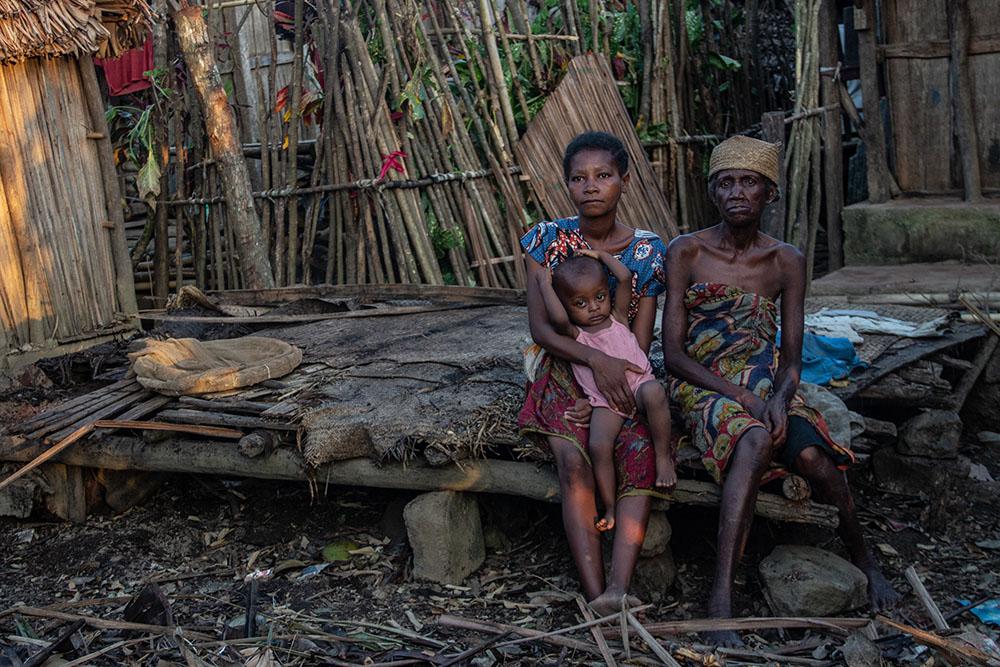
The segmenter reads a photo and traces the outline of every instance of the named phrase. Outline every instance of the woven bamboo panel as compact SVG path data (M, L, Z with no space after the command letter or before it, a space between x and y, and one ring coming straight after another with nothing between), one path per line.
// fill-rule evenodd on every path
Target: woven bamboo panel
M73 58L32 59L0 67L0 160L0 340L4 353L45 349L64 343L95 337L123 323L124 309L118 299L107 208L96 142L86 135L91 130L78 63Z
M622 139L629 153L631 180L618 208L619 220L628 226L653 231L666 241L679 233L674 216L661 190L622 101L610 69L603 55L587 54L576 57L570 62L567 73L515 146L515 154L524 173L530 176L530 185L549 219L564 217L576 214L563 179L562 158L565 147L577 134L592 130L606 131Z

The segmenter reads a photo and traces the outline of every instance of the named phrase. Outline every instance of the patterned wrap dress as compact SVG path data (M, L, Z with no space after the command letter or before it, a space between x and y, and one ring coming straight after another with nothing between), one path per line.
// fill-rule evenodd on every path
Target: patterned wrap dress
M721 377L747 388L764 401L770 395L778 362L777 331L777 304L771 299L730 286L712 283L695 283L686 290L684 302L688 317L685 351L690 357ZM720 483L737 441L750 428L765 425L750 414L741 404L722 395L674 378L670 383L670 398L680 407L685 428L707 471ZM796 416L806 420L820 437L816 444L827 452L839 468L844 469L855 460L852 453L831 439L827 425L819 412L805 404L800 395L796 393L788 409L789 418ZM787 474L787 468L773 461L761 484Z
M518 416L518 426L522 435L543 440L548 436L557 436L572 442L589 462L587 451L588 429L566 421L563 412L575 405L576 399L587 398L576 381L569 362L544 352L538 345L531 345L525 355L540 354L540 362L527 390L525 402ZM654 453L648 428L636 419L628 419L616 439L614 456L619 497L654 493L655 473ZM665 290L664 267L665 246L658 236L648 231L636 230L630 244L616 256L633 273L632 296L628 313L630 325L638 311L639 299L649 296L656 297ZM554 268L580 248L591 248L580 231L578 219L574 217L538 224L521 238L521 245L525 252L544 267ZM609 274L609 285L613 294L618 282Z

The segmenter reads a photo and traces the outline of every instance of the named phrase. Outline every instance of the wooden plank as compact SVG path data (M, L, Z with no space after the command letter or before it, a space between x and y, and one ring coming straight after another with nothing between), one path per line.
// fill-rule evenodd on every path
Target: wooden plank
M43 426L25 434L28 439L39 439L61 429L85 419L91 414L110 405L119 405L147 391L136 383L105 394L93 401L82 404L73 410L65 412L53 421L49 421Z
M939 338L915 340L909 347L898 349L890 349L881 355L873 364L856 375L851 375L850 382L846 387L837 387L830 389L834 394L845 401L895 370L912 362L934 353L982 336L984 332L983 326L967 324L956 325L952 333Z
M71 433L73 429L89 421L105 419L118 414L128 407L133 406L136 402L143 401L153 393L142 389L126 396L84 416L82 421L78 421L61 430L52 433L45 438L45 442L51 442L58 441L66 437Z
M211 411L225 412L241 414L259 415L276 406L276 403L268 403L244 400L211 400L187 396L180 396L177 401L190 409L203 409Z
M289 431L298 431L298 426L284 422L277 422L250 416L223 414L219 413L213 414L196 410L175 409L161 411L158 416L161 421L182 424L211 425L238 428L247 428Z
M485 307L485 304L455 304L444 306L436 306L392 307L343 312L289 315L264 315L247 317L174 315L160 311L142 311L139 319L146 320L172 322L191 322L221 324L290 324L342 319L395 316Z
M63 415L72 410L105 396L109 393L128 388L134 388L138 383L135 378L129 378L112 384L82 395L58 405L53 408L40 413L22 423L15 432L22 433L28 432L54 420L59 415Z
M464 461L461 466L431 468L419 463L382 465L365 458L334 462L309 470L298 452L290 448L278 448L270 456L250 459L240 454L235 444L176 439L153 443L138 438L112 435L101 439L93 439L60 453L55 459L64 463L121 470L139 470L239 476L268 479L300 480L317 479L337 485L425 491L448 490L515 495L548 502L560 502L558 477L551 466L489 459ZM832 527L837 525L836 508L812 502L794 503L774 494L760 493L755 508L756 515L770 519ZM679 480L673 502L717 507L720 491L715 483L693 480ZM26 444L18 438L0 439L0 461L27 461L44 449L36 444Z
M263 290L231 290L207 293L220 304L248 306L263 306L284 304L307 298L332 298L357 299L363 303L393 300L427 300L438 302L481 303L523 305L525 301L525 290L517 289L408 284L358 284L336 285L327 284L323 285L289 287Z
M970 21L968 0L953 0L947 3L950 44L949 78L954 114L954 132L957 139L965 202L976 202L982 199L982 185L980 171L978 139L972 99L972 82L970 78L968 58L969 27Z
M890 197L891 191L889 182L891 178L886 158L886 145L880 107L881 97L878 80L878 64L876 58L876 25L875 0L864 0L863 7L854 9L855 22L858 38L861 82L865 122L861 132L865 144L867 159L867 174L869 201L875 203L887 201Z
M95 428L108 429L125 429L176 432L213 438L232 439L238 440L243 437L244 433L238 430L211 426L182 424L148 421L117 419L113 420L97 420L93 423Z
M919 41L888 44L879 47L879 54L882 59L926 59L949 58L951 46L949 40L931 40L923 42ZM976 37L969 40L968 47L968 56L983 55L1000 53L1000 34L982 37Z

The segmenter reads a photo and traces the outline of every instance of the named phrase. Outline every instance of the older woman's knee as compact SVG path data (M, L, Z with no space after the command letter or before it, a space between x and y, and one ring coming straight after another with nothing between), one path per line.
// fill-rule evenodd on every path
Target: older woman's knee
M819 446L809 446L799 452L794 461L794 467L797 472L808 474L810 473L819 472L827 456Z
M741 452L743 456L752 459L755 463L764 464L770 462L773 452L772 441L769 433L762 428L751 428L744 433L740 438L737 444L737 452Z

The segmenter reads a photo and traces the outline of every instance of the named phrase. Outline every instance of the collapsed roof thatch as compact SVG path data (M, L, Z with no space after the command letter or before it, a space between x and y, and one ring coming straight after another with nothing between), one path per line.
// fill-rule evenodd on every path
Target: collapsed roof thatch
M125 50L142 44L148 32L151 13L145 0L0 0L0 62L8 64L35 57L77 56L91 54L101 57L115 57Z

